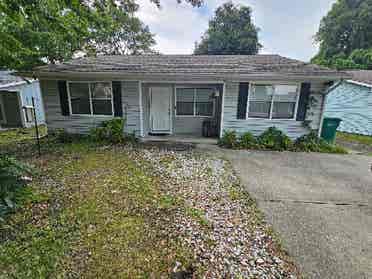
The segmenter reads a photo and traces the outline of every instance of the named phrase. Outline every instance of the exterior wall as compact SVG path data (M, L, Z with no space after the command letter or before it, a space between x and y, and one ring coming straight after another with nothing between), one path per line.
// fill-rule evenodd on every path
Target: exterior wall
M45 107L46 122L48 126L48 129L64 129L68 132L73 133L89 133L89 129L99 126L104 121L115 118L110 116L77 116L79 115L62 116L58 88L57 80L41 80L40 84L42 92L42 96ZM140 131L139 98L139 83L135 81L128 82L124 81L122 83L122 93L123 117L127 118L125 129L126 132L135 132L138 136Z
M184 134L198 136L202 136L202 124L205 119L212 118L210 117L175 116L175 86L186 87L199 87L197 88L206 87L214 87L218 88L216 84L191 84L157 83L144 83L142 86L142 97L143 115L143 119L144 123L143 126L144 132L144 136L148 135L150 131L149 118L150 120L150 100L149 96L150 92L149 88L152 86L163 86L172 87L173 94L171 108L172 106L172 127L173 129L172 134L176 134L180 135Z
M341 118L342 120L338 130L344 132L368 135L372 135L372 88L357 85L345 82L343 82L340 86L336 87L332 92L330 92L327 98L325 116Z
M322 93L325 88L322 84L311 83L311 93L310 97L313 101L312 107L306 111L306 121L310 122L310 127L306 127L302 121L290 120L284 120L280 119L276 120L260 119L237 119L237 109L239 90L239 82L226 82L225 87L225 93L223 105L223 109L224 113L223 118L223 130L234 130L238 133L241 134L248 131L256 135L260 134L270 127L274 126L284 132L293 139L297 138L310 132L310 129L314 130L318 130L321 122L321 118L323 103L323 97Z
M20 91L22 93L20 94L21 100L21 106L32 106L32 97L34 97L35 103L36 113L36 117L39 125L40 124L45 124L45 118L44 107L41 95L39 81L37 81L30 84L27 84L23 85ZM34 126L34 122L30 123L24 122L26 127Z
M35 81L30 84L26 83L1 89L15 94L19 93L19 109L20 117L22 122L22 126L26 127L30 127L34 125L34 122L26 122L25 114L22 108L24 106L32 106L32 96L35 99L36 117L39 124L45 124L45 117L44 108L42 100L40 88L39 81Z

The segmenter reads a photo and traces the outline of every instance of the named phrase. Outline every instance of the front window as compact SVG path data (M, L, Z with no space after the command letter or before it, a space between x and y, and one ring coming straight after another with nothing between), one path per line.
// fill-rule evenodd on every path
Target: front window
M69 94L72 114L85 115L113 115L112 95L112 91L111 84L107 82L69 82Z
M191 116L212 117L214 113L214 94L215 90L211 88L176 88L176 116Z
M34 114L34 108L30 106L26 106L24 109L25 113L25 116L26 122L31 123L29 122L33 122L35 121Z
M249 95L248 114L248 118L280 119L294 119L299 94L298 90L298 86L294 85L252 85L251 90Z

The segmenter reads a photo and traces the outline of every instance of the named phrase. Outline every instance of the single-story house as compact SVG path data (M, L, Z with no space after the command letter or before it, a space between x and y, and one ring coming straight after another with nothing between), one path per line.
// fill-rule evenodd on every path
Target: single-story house
M269 127L275 126L294 138L307 134L311 130L318 130L321 125L324 106L324 94L331 81L341 80L344 73L276 55L227 56L181 55L141 55L139 56L101 56L75 59L65 63L48 65L35 68L32 75L40 80L42 94L45 106L47 124L49 129L63 128L72 133L85 133L105 120L115 117L122 117L126 119L125 132L133 132L139 137L150 137L156 135L202 136L203 122L210 121L220 137L225 130L234 130L240 133L249 131L257 135Z
M2 70L4 71L0 71L0 127L4 128L21 127L30 127L34 125L34 116L32 108L32 97L34 97L36 117L39 124L45 124L45 119L43 106L39 83L37 80L24 78L12 75L12 71Z
M342 119L341 123L338 130L344 132L366 135L372 135L372 71L364 70L355 70L347 72L351 77L350 79L346 79L331 88L327 98L325 115L328 117L334 117Z

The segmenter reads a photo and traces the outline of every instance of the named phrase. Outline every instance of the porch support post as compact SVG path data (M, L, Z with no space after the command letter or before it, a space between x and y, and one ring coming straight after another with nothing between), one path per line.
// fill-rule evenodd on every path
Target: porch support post
M142 97L142 82L140 81L138 81L139 91L139 105L140 121L140 136L143 137L144 137L143 124L143 114Z
M223 85L222 95L221 108L220 126L220 130L219 137L221 138L223 134L223 130L224 114L224 103L226 88L226 82L224 82Z

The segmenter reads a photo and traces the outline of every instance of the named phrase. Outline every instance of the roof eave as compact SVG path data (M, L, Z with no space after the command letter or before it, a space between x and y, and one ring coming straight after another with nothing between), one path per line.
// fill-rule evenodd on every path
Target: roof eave
M27 73L28 77L32 76L41 79L58 79L75 78L79 79L92 78L100 78L118 80L122 79L125 80L157 80L161 81L165 77L177 80L188 79L186 80L193 79L199 80L203 79L222 80L231 80L235 81L246 80L259 80L263 79L284 80L288 79L291 80L299 80L310 81L314 80L323 81L339 80L345 78L344 73L325 73L309 74L301 73L297 74L291 73L274 73L270 72L264 73L252 73L248 74L230 73L209 74L203 73L196 74L184 73L180 74L176 73L131 73L109 72L78 72L74 71L52 72L43 72L39 72Z
M365 87L372 88L372 84L370 84L362 82L351 80L346 80L347 83L349 83Z

